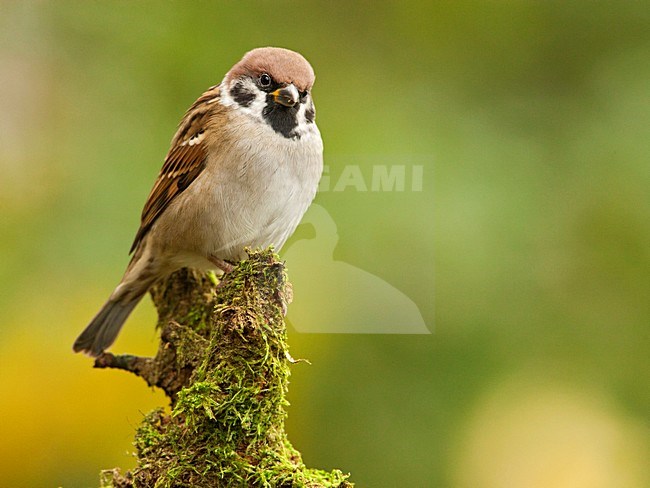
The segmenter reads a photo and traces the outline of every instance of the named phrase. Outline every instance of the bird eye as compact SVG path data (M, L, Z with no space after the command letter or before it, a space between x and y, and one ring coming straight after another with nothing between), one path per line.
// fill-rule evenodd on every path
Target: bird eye
M259 82L262 87L269 87L271 84L272 80L270 76L268 74L264 73L259 77Z

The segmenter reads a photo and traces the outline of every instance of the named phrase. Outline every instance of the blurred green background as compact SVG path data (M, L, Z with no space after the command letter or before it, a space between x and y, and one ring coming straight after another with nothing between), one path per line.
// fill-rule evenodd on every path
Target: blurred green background
M649 424L650 400L650 6L648 2L576 1L286 3L282 2L4 2L0 19L0 482L8 487L97 486L100 468L133 467L131 440L143 413L166 401L137 378L118 372L92 370L90 359L71 353L71 343L120 279L143 204L183 111L250 48L273 44L302 52L318 73L314 94L332 180L342 171L337 162L358 165L369 182L373 164L424 165L422 192L328 191L316 197L337 224L339 241L333 257L378 276L416 302L432 335L306 334L289 331L293 355L313 362L294 365L287 428L308 466L348 470L359 487L629 488L650 486ZM113 351L149 354L155 351L154 313L148 298L135 310ZM314 237L302 226L292 241ZM322 277L315 275L310 285L317 294Z

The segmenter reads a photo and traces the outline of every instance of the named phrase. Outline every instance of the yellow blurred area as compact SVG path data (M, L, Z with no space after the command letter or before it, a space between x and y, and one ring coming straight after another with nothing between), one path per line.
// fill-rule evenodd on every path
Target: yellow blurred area
M640 488L650 485L647 464L650 448L647 436L647 427L637 420L625 418L600 394L580 385L555 384L543 378L521 375L516 378L495 386L476 405L474 414L468 421L455 465L454 486L496 488L518 487L539 488Z
M56 478L63 465L67 471L75 472L75 466L93 467L96 472L110 465L129 467L134 465L131 445L134 430L145 413L157 406L165 406L165 396L150 389L138 378L107 371L91 369L92 359L71 354L71 346L60 347L74 339L80 321L91 312L88 306L99 293L80 292L70 296L52 296L39 300L38 307L28 306L34 296L19 297L16 301L26 305L9 313L5 318L11 325L10 333L4 335L0 350L1 363L0 380L3 389L0 430L0 452L3 486L47 486L61 484L66 478ZM141 335L139 341L120 341L128 350L148 354L156 352L152 328L153 318L150 310L138 312L129 325L137 331L149 330L149 341ZM144 321L142 315L148 315Z
M166 403L162 395L124 372L94 370L90 359L71 353L71 343L107 298L123 272L142 207L182 114L204 89L216 83L247 50L268 44L303 52L318 75L313 92L328 170L313 210L284 251L296 301L289 313L291 355L311 361L293 366L287 430L308 466L349 471L359 487L641 488L649 485L650 270L650 10L646 2L355 2L334 8L330 3L93 2L67 1L3 1L0 11L0 484L12 488L46 486L97 487L100 469L132 466L132 435L143 414ZM147 297L131 316L112 351L151 355L156 348L155 314Z

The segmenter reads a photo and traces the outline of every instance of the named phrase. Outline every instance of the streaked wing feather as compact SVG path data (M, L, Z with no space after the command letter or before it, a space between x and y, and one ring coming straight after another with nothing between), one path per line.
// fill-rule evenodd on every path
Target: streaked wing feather
M172 141L172 146L166 157L162 168L143 209L140 226L130 250L131 254L138 246L156 220L160 216L173 200L195 180L205 167L207 152L204 144L200 141L191 145L189 143L190 139L201 135L209 121L212 104L219 97L219 89L217 85L207 90L190 108L183 119L179 128Z

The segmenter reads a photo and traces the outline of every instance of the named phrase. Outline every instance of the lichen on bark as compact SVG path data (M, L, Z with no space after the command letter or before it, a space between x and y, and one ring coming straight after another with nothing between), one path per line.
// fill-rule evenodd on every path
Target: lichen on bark
M249 258L241 262L217 286L204 274L188 269L180 270L153 288L151 294L159 314L161 344L156 357L115 356L107 352L96 360L96 366L123 369L141 376L150 385L162 388L170 398L171 412L158 409L146 415L136 433L135 440L137 467L124 475L117 469L102 471L101 488L252 487L352 487L345 474L336 469L330 472L307 468L302 461L300 453L291 446L284 429L286 397L292 360L289 354L284 312L292 294L283 265L271 250L249 252Z

